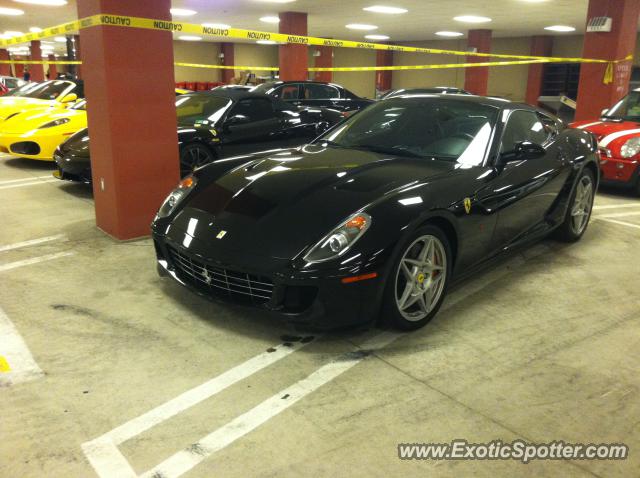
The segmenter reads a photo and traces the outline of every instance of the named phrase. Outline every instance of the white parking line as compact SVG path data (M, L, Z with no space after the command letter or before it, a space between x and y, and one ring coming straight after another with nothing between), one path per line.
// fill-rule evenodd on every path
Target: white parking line
M76 253L69 251L64 252L49 254L28 259L2 264L0 264L0 272L2 272L13 269L25 266L39 263L56 259L63 257L74 255Z
M24 178L21 179L7 180L0 181L0 185L16 183L30 181L32 181L40 179L51 179L52 177L51 175L48 175L44 176L40 176Z
M30 246L53 241L62 240L66 238L66 235L62 234L57 235L49 236L46 237L30 240L20 242L3 246L0 246L0 252L3 252Z
M613 219L610 219L602 217L596 217L596 219L602 221L616 224L626 226L632 228L640 229L640 225L635 224L617 220Z
M597 205L593 207L593 210L604 210L608 209L627 208L631 208L640 207L640 201L633 203L614 204L608 205Z
M0 360L3 364L0 368L0 387L7 386L35 379L44 374L35 361L24 341L11 321L2 308L0 308Z
M82 445L82 449L99 476L104 478L109 477L125 478L137 476L121 453L117 450L117 445L135 436L218 393L274 363L305 346L307 344L298 342L290 346L280 345L252 358L241 364L159 406L133 419L103 435Z
M602 218L611 218L624 217L640 215L640 211L631 211L633 212L628 212L609 214L599 215L595 217Z
M175 454L157 466L141 475L141 477L148 478L159 476L166 478L179 477L194 467L212 454L224 448L244 436L319 388L352 368L363 360L367 355L355 353L343 356L321 367L308 376L274 395L252 409L211 433L189 448ZM399 333L383 332L359 346L365 351L381 349L403 335Z
M7 189L22 187L40 185L53 182L59 182L59 180L54 178L53 179L47 180L38 180L31 182L26 182L15 184L4 185L0 186L0 190Z

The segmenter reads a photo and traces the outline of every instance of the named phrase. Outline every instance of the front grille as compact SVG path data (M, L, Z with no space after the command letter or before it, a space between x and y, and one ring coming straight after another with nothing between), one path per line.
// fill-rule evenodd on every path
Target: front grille
M10 151L17 154L31 155L35 155L39 154L41 150L39 145L37 143L30 141L20 142L14 143L10 145Z
M247 301L257 304L264 304L271 299L273 292L273 283L269 278L235 271L206 264L167 245L171 261L179 278L188 283L217 296L226 296L236 300Z

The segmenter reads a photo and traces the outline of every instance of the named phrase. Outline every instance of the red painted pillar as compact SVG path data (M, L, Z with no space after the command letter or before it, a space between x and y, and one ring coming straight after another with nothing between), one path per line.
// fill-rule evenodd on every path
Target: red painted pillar
M91 159L97 227L118 239L124 240L148 235L150 223L162 201L179 180L179 168L174 87L173 45L171 32L103 25L81 30L83 71L88 109L88 123L91 139ZM148 0L141 2L126 0L81 0L77 5L79 18L100 14L106 14L150 18L171 21L171 0Z
M315 50L314 59L314 66L318 68L329 68L333 67L333 48L325 46L316 46L314 52ZM333 78L333 72L329 71L318 71L320 72L315 72L314 77L316 81L331 82Z
M533 106L538 106L538 99L542 91L542 87L544 68L544 64L531 64L529 67L527 87L525 102ZM552 56L553 42L553 37L549 36L532 36L531 41L530 54L533 56Z
M15 65L14 63L14 76L21 79L23 78L25 65L20 63L16 63ZM15 57L12 59L17 60L24 60L28 58L24 57Z
M612 17L612 31L605 33L586 33L584 38L583 57L610 60L622 59L634 53L636 44L638 18L640 13L640 0L590 0L587 17L587 21L594 17L603 16ZM610 107L628 92L632 61L626 61L613 65L614 71L613 82L605 85L603 81L607 64L589 64L583 63L581 67L577 103L576 120L585 120L599 117L602 110Z
M48 75L49 79L56 79L57 77L57 65L49 63L49 68ZM48 60L51 62L56 61L55 55L51 54L49 55L48 56Z
M489 67L472 67L465 70L465 90L477 95L485 96L487 93L489 73ZM468 48L475 48L477 53L489 53L491 50L491 39L492 31L487 29L478 29L476 30L469 30L468 35ZM490 61L489 57L469 56L466 62L473 63L478 63Z
M44 71L44 64L31 64L30 67L31 81L41 82L45 80ZM31 41L30 48L32 61L42 61L42 54L41 45L40 41Z
M224 56L221 63L225 66L235 66L234 53L234 43L224 42L221 45L221 52ZM222 69L221 81L227 84L231 82L235 75L235 70L231 69Z
M0 75L5 76L10 76L11 74L11 66L10 64L6 64L0 63ZM10 60L10 56L8 51L5 49L0 49L0 60L5 61L6 61Z
M392 80L393 74L392 70L380 70L376 71L375 84L376 92L386 92L392 88ZM393 51L381 50L376 50L376 66L393 66Z
M288 44L279 46L279 74L280 80L287 81L291 80L298 81L308 79L308 53L306 45L296 44ZM279 15L280 20L279 27L279 33L286 34L307 36L307 13L293 12L281 12Z
M81 60L82 56L81 51L81 46L80 35L73 35L73 39L75 54L75 60ZM75 72L78 79L83 79L82 74L82 65L75 65Z

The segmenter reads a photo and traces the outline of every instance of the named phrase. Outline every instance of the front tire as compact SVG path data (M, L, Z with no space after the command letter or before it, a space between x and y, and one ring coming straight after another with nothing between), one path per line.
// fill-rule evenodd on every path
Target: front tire
M192 173L197 168L213 162L216 158L215 154L207 146L196 143L188 144L182 147L180 151L180 172L182 178Z
M391 269L386 287L383 311L385 319L391 326L403 330L416 330L426 325L437 313L445 297L451 271L452 259L451 249L448 239L440 228L428 225L419 229L402 246L400 252Z
M564 221L561 226L557 229L556 236L559 240L566 242L577 242L583 235L586 230L591 216L595 194L595 182L593 173L588 169L584 169L579 177L575 189L572 194Z

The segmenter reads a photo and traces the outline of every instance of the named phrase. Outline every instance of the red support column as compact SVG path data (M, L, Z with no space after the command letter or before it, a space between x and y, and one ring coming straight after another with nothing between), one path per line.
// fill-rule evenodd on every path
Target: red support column
M40 82L45 81L44 70L44 64L31 64L29 69L31 76L31 81ZM40 41L31 41L30 48L32 61L42 61L42 54L41 45Z
M316 46L315 49L314 62L314 66L318 68L329 68L333 67L333 48L325 46ZM316 81L331 82L333 78L333 72L329 71L322 71L318 72L315 72L314 77Z
M124 240L148 235L150 223L162 201L179 180L179 168L174 87L173 45L171 32L103 25L81 30L85 88L88 105L88 124L91 137L91 162L97 227L118 239ZM81 0L77 5L79 18L100 14L106 14L150 18L171 21L171 0L147 0L142 2L127 0Z
M544 69L544 64L529 64L528 80L526 94L526 102L533 106L538 106L538 99L541 93ZM533 56L552 56L553 42L553 37L549 36L532 36L531 41L530 54Z
M472 67L465 70L465 90L477 95L485 96L487 93L489 73L489 67ZM492 31L487 29L478 29L476 30L469 30L468 35L468 48L475 48L477 53L489 53L491 50L491 39ZM473 63L478 63L490 61L488 57L468 56L466 62Z
M49 63L49 68L48 75L49 79L56 79L57 77L57 65ZM56 61L55 55L51 54L49 55L48 56L48 60L51 62Z
M279 74L280 80L287 81L291 80L298 81L308 79L308 53L306 45L298 44L288 44L279 46ZM280 21L279 26L279 33L286 34L307 36L307 13L293 12L283 12L279 14Z
M73 38L74 45L75 51L75 59L77 60L81 60L82 56L81 51L81 46L80 35L74 35ZM82 66L80 65L75 65L75 69L76 77L79 79L83 79L82 74Z
M11 66L10 64L6 64L0 63L0 75L6 76L10 76L11 74ZM0 60L5 61L6 61L10 60L10 56L8 51L5 49L0 49Z
M376 92L384 93L392 88L392 84L393 70L380 70L376 71L375 84ZM393 66L393 51L381 50L376 50L376 66Z
M25 65L16 63L15 65L14 63L14 76L18 78L22 79L24 74ZM29 58L24 57L15 57L12 59L17 60L25 60Z
M235 66L234 53L234 43L224 42L221 45L221 52L224 56L221 63L225 66ZM235 75L235 70L231 69L222 69L221 81L227 84L231 82Z
M636 43L638 18L640 13L640 2L636 0L590 0L587 17L587 21L593 17L606 16L612 18L612 31L605 33L586 33L584 38L583 57L610 60L618 60L634 54ZM585 120L599 117L602 110L610 107L628 92L632 61L626 61L612 65L614 69L613 82L605 85L603 81L607 64L581 64L577 103L576 120Z

